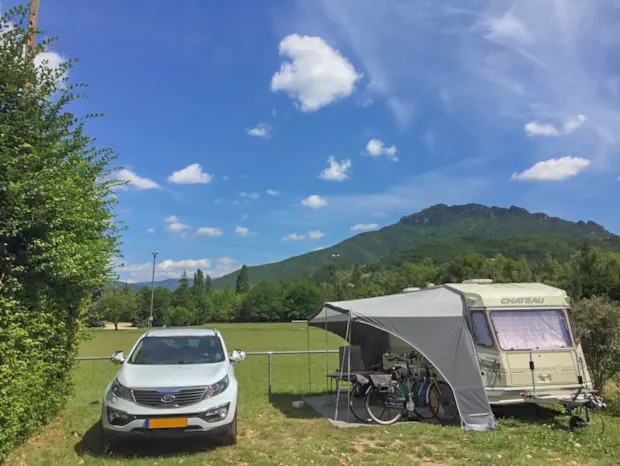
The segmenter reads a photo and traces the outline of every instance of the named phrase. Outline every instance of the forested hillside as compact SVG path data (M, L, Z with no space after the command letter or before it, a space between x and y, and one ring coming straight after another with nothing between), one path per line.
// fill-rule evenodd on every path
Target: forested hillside
M377 231L362 233L329 248L305 254L275 263L250 267L251 284L269 280L276 281L294 277L302 277L315 274L329 265L333 254L339 254L338 263L342 265L370 264L403 251L419 259L429 257L440 263L460 257L464 254L460 246L465 246L468 252L477 252L486 256L502 253L510 257L530 257L538 259L548 253L561 260L566 260L580 243L577 239L587 240L588 244L600 246L607 249L620 250L620 240L595 222L572 222L549 216L543 213L531 213L519 207L501 208L473 204L450 206L439 204L412 215L404 217L397 223ZM233 286L238 272L214 280L214 287ZM529 238L516 238L525 235Z

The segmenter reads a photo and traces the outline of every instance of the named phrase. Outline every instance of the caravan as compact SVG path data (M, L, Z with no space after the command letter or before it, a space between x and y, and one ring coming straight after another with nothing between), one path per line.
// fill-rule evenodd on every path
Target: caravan
M539 283L522 283L494 284L484 280L472 280L461 283L444 285L462 295L466 305L466 314L474 341L481 373L489 402L493 404L510 404L527 402L542 403L569 402L592 390L592 384L580 343L576 337L571 315L570 300L565 291Z

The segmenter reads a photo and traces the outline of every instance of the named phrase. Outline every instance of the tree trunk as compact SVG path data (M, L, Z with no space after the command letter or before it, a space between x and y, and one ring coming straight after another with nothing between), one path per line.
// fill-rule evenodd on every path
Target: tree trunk
M116 330L118 330L118 322L115 321L114 323L115 329Z

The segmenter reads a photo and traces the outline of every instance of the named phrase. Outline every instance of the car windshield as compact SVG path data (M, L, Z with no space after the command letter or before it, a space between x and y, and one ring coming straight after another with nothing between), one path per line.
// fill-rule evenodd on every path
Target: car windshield
M173 337L145 337L139 343L129 360L129 364L152 365L201 364L217 363L225 361L224 351L219 337L215 336L175 336Z
M518 311L494 311L490 313L492 321L500 347L505 350L557 349L570 347L572 345L569 331L564 312L560 310L522 310Z

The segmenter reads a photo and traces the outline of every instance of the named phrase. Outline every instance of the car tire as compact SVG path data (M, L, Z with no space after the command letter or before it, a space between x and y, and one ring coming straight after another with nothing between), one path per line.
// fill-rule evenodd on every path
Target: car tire
M226 446L235 445L237 442L237 418L236 413L233 420L227 427L225 431L221 438L221 443Z

